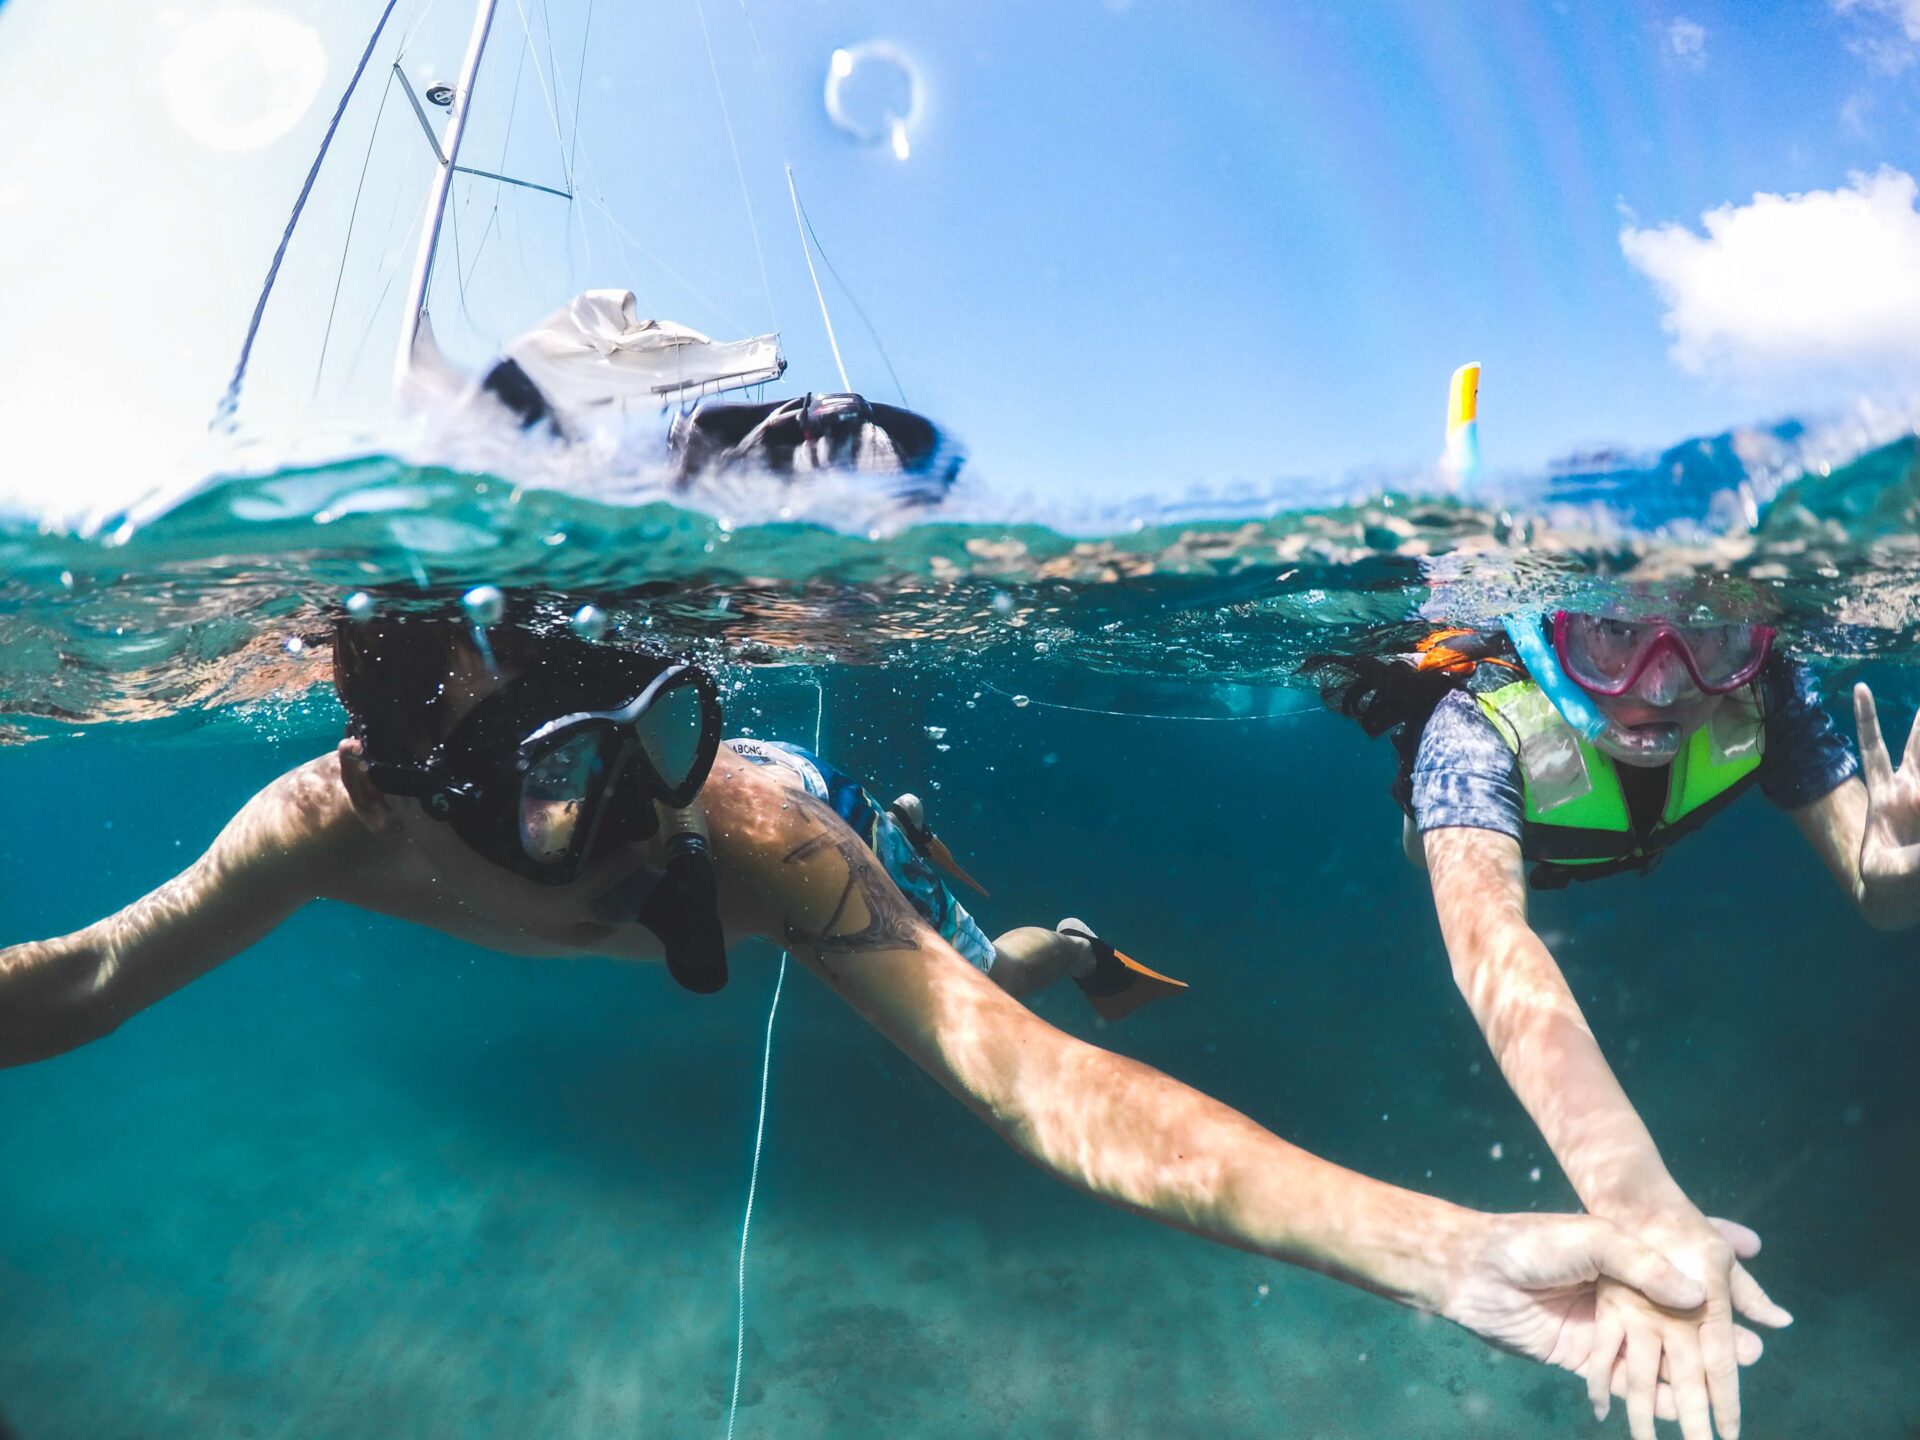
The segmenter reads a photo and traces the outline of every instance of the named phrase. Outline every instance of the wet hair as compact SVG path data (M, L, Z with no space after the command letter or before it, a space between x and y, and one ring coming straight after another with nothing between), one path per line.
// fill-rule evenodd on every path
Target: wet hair
M456 608L435 611L379 613L361 621L340 613L333 626L333 666L336 691L348 717L348 734L362 741L370 757L393 761L424 758L451 730L460 717L448 692L460 649L474 647L472 623ZM488 630L488 643L502 673L515 673L531 662L533 637L519 626L503 623Z
M370 757L395 763L424 759L449 735L465 714L464 696L448 684L460 670L481 664L476 628L452 595L426 599L412 593L376 604L376 613L363 620L338 612L333 621L333 663L336 691L348 716L348 734L362 741ZM492 661L486 667L501 679L512 679L540 664L543 674L582 704L610 708L623 704L657 674L662 657L616 644L589 642L574 634L565 621L578 599L510 591L501 619L483 632Z

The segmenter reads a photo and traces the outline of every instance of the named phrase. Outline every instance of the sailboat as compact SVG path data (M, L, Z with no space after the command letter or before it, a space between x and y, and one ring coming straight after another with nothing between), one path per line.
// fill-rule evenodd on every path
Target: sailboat
M701 404L709 398L780 380L787 368L777 332L721 341L673 320L643 316L632 290L600 288L582 292L500 347L498 357L478 376L463 371L442 355L431 321L430 298L455 177L468 177L572 200L572 191L464 163L461 156L499 0L478 0L456 81L417 88L396 58L391 69L432 152L433 170L395 350L392 384L404 407L492 417L565 444L611 415L618 422L635 410L676 411L666 438L673 476L683 486L706 474L746 467L792 478L831 468L900 475L908 481L895 492L913 500L937 500L957 478L963 455L929 419L905 408L871 402L844 385L842 391L778 400ZM260 323L290 241L342 119L398 2L387 0L322 140L261 292L216 423L229 422L235 411ZM434 124L434 110L445 111L444 124ZM832 340L824 298L821 311Z

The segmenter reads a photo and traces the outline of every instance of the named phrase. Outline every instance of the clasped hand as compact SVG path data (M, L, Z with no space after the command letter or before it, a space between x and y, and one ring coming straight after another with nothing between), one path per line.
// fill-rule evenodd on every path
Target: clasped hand
M1760 1238L1744 1225L1708 1218L1678 1195L1662 1205L1617 1211L1609 1216L1622 1230L1655 1251L1705 1291L1702 1303L1676 1308L1645 1292L1603 1275L1597 1284L1592 1343L1583 1369L1597 1419L1606 1417L1612 1393L1624 1395L1633 1440L1654 1440L1656 1415L1679 1422L1684 1440L1711 1440L1715 1423L1725 1440L1737 1440L1741 1425L1738 1367L1757 1359L1763 1346L1758 1335L1735 1322L1735 1314L1770 1328L1791 1324L1791 1316L1770 1300L1742 1263L1760 1251Z

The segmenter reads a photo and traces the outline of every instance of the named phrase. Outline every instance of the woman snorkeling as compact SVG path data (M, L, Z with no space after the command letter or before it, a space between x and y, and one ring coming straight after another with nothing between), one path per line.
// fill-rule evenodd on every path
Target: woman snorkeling
M1920 717L1897 768L1889 758L1868 686L1853 691L1863 764L1857 762L1825 714L1808 670L1780 655L1771 626L1637 595L1608 610L1520 614L1500 630L1438 629L1395 657L1318 657L1308 662L1330 704L1376 734L1391 733L1402 762L1394 791L1407 815L1402 837L1409 857L1426 868L1453 974L1513 1091L1530 1112L1586 1208L1638 1236L1709 1287L1705 1319L1675 1315L1606 1283L1600 1287L1596 1347L1587 1370L1596 1415L1608 1409L1607 1379L1616 1362L1625 1364L1630 1425L1637 1440L1654 1435L1651 1381L1665 1356L1683 1356L1688 1379L1674 1384L1685 1440L1739 1433L1734 1313L1771 1326L1789 1323L1740 1263L1723 1232L1686 1197L1610 1068L1553 956L1527 920L1527 891L1651 869L1666 851L1755 788L1789 815L1870 924L1893 929L1920 923Z

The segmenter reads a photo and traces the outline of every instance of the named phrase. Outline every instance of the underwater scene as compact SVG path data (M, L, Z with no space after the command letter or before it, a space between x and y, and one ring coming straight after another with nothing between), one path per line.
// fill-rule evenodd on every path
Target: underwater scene
M1786 14L1648 6L1082 3L573 5L572 0L192 0L131 10L0 0L0 269L0 389L0 1440L547 1436L1860 1437L1920 1436L1920 1046L1920 16L1892 0L1833 0ZM84 43L105 85L67 134L34 120L67 93L51 58Z

